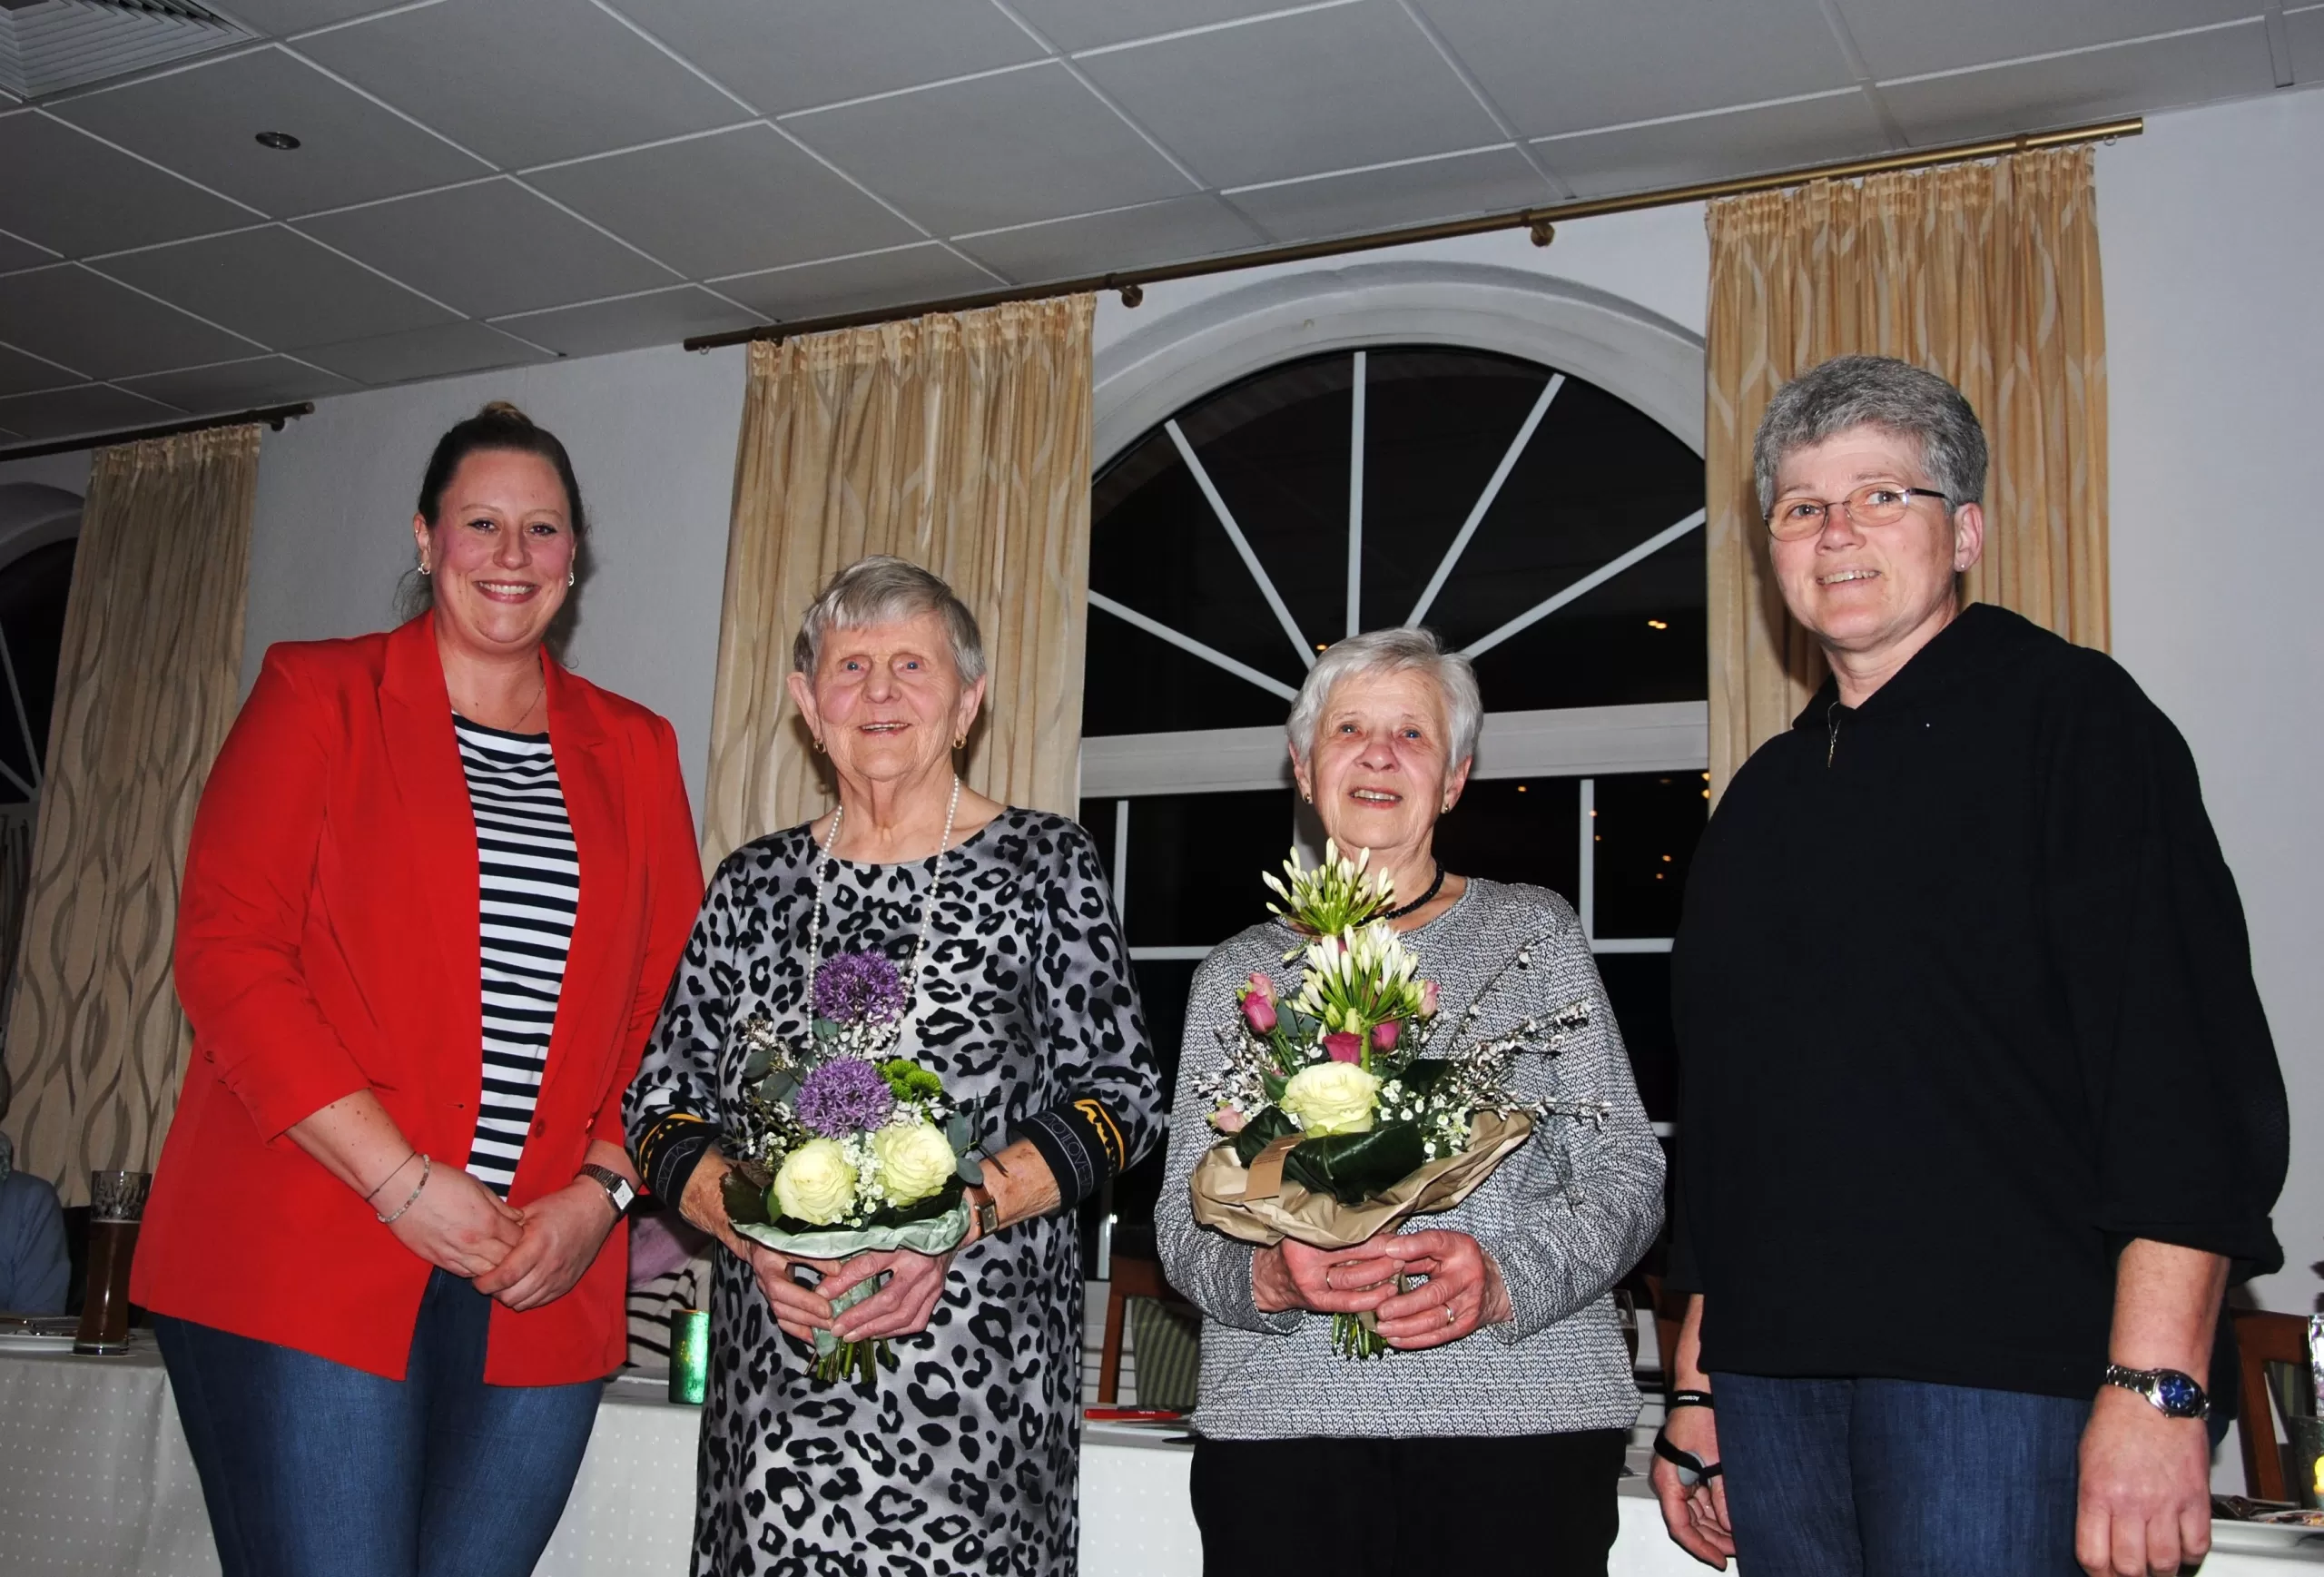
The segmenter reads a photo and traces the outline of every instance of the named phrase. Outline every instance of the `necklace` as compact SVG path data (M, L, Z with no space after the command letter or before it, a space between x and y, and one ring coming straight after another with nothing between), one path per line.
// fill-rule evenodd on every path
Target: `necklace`
M960 791L960 778L954 774L942 834L935 858L936 864L924 902L911 965L904 977L905 1006L896 1021L900 1030L916 1000L916 989L932 922L932 915L946 854L949 849ZM824 886L836 864L831 851L834 848L843 817L843 807L835 808L831 825L821 846L812 913L810 944L810 970L806 993L812 1012L814 985L822 964L820 946L822 921Z
M1424 907L1437 896L1443 887L1445 877L1444 869L1440 861L1435 862L1434 879L1424 892L1413 902L1391 910L1376 918L1384 921L1393 921L1409 915Z
M545 698L546 685L546 670L538 670L538 687L534 697L528 700L523 711L517 714L505 732L515 734L523 733L522 725L531 715L534 708ZM454 711L474 722L480 721L474 711L462 707L454 697Z

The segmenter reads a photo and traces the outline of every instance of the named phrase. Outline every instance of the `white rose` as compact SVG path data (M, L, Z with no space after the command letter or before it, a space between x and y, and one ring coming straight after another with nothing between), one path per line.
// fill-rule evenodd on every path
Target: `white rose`
M854 1203L857 1182L855 1170L840 1143L821 1138L808 1140L785 1157L774 1180L773 1194L783 1215L814 1225L831 1225L846 1217Z
M1324 1062L1310 1066L1290 1078L1278 1105L1311 1136L1363 1133L1373 1128L1381 1081L1355 1063Z
M941 1131L927 1122L894 1122L872 1134L870 1143L884 1194L893 1206L908 1206L936 1194L954 1173L959 1160Z

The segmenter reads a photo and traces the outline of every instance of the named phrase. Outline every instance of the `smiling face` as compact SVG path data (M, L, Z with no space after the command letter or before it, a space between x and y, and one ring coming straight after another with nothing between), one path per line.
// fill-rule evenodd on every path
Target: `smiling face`
M931 611L903 621L855 628L825 628L815 675L789 675L791 692L811 730L824 745L843 781L891 783L933 773L949 759L953 741L965 735L974 720L985 689L984 680L962 685L944 620Z
M1900 664L1948 622L1955 610L1955 576L1976 562L1982 551L1983 516L1975 503L1950 510L1939 499L1915 498L1900 521L1866 528L1841 508L1827 509L1822 531L1799 540L1769 542L1774 571L1791 615L1818 640L1838 666L1844 658L1888 669ZM1774 488L1777 502L1794 494L1827 501L1846 498L1854 488L1875 483L1924 489L1934 487L1916 439L1864 425L1784 456Z
M475 656L504 656L536 647L566 598L576 552L568 500L556 468L545 458L521 451L478 450L461 461L441 495L435 522L415 516L413 526L421 561L430 572L438 636Z
M1436 684L1422 672L1408 669L1352 674L1334 685L1320 715L1308 760L1293 757L1300 790L1311 796L1327 833L1342 850L1372 849L1376 863L1406 864L1422 861L1431 845L1435 821L1460 797L1471 763L1451 764L1443 695Z

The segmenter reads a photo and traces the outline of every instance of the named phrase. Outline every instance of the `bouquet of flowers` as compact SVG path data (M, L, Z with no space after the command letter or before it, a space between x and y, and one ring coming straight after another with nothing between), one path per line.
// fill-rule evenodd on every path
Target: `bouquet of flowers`
M899 1247L938 1256L957 1247L967 1236L970 1213L962 1190L981 1179L980 1167L968 1153L975 1138L972 1115L955 1105L937 1075L910 1059L892 1055L907 999L894 964L882 954L858 951L831 959L814 975L811 1031L804 1043L784 1040L763 1015L745 1023L743 1107L725 1135L736 1161L724 1184L726 1210L737 1233L791 1256L826 1259ZM817 1329L815 1375L828 1383L853 1374L869 1382L876 1365L894 1366L885 1341L842 1343L828 1330ZM886 1276L862 1281L832 1300L836 1312L873 1295Z
M1368 850L1351 862L1327 842L1321 866L1306 869L1294 850L1283 879L1265 878L1284 902L1268 906L1312 939L1285 959L1305 964L1298 988L1286 995L1265 972L1254 973L1238 990L1239 1021L1218 1034L1226 1061L1198 1086L1222 1138L1197 1164L1191 1180L1195 1219L1242 1240L1267 1246L1287 1237L1322 1248L1352 1247L1408 1216L1450 1209L1465 1198L1529 1138L1536 1122L1556 1112L1602 1121L1606 1107L1517 1099L1507 1083L1518 1055L1555 1050L1559 1040L1589 1023L1588 1003L1578 1001L1488 1038L1472 1038L1443 1058L1426 1055L1443 1030L1435 983L1418 977L1416 961L1382 916L1393 902L1390 882L1369 870ZM1334 1316L1334 1345L1344 1357L1371 1358L1386 1351L1369 1314ZM1470 1030L1492 991L1491 983L1454 1025L1455 1035ZM1530 948L1521 949L1507 969L1530 969Z

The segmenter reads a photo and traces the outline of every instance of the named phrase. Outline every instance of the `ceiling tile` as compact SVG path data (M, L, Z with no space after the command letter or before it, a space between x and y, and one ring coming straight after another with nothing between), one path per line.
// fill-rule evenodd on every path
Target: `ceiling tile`
M997 8L976 0L794 0L776 7L759 0L614 0L615 7L766 114L772 115L1045 58L1041 46Z
M696 279L867 251L920 240L920 233L767 125L755 126L533 172L527 182Z
M0 340L94 378L110 378L241 358L262 349L72 263L0 278Z
M279 350L389 332L449 320L455 315L301 235L277 226L270 226L118 256L97 264L105 273ZM165 368L189 365L189 358L162 364Z
M483 174L487 169L472 158L277 48L270 48L52 104L54 113L225 194L279 217L399 194ZM270 129L301 138L301 147L284 153L260 146L253 138Z
M1865 94L1852 90L1839 94L1741 108L1728 112L1541 140L1534 145L1543 162L1584 198L1768 172L1886 151L1886 133Z
M724 94L588 0L464 0L410 9L305 40L299 48L315 61L383 98L480 156L509 169L576 157L734 123L749 116Z
M298 228L470 316L493 316L622 294L675 282L674 274L508 179L495 180L300 221Z
M516 316L503 320L503 328L569 357L584 357L650 346L676 344L687 338L753 326L761 320L756 313L741 309L700 288L689 285L672 290Z
M35 111L0 117L0 167L10 171L5 212L11 231L71 257L132 247L251 224L258 216Z
M199 414L240 410L265 405L288 403L353 391L357 386L346 379L286 357L267 356L214 366L166 372L120 380L122 386Z
M1857 48L1876 77L1925 74L2112 43L2257 15L2263 8L2262 0L1947 0L1941 7L1918 0L1837 0L1837 7Z
M0 395L12 395L54 389L85 381L80 375L5 345L0 345Z
M1017 282L1040 282L1174 262L1257 247L1265 241L1238 213L1212 195L1196 195L1111 212L1080 216L955 240L957 248Z
M1554 200L1545 182L1515 148L1502 147L1397 166L1267 186L1228 194L1234 204L1278 239L1287 242L1324 238L1545 203Z
M1184 194L1189 184L1148 144L1057 63L791 118L784 127L931 230L945 233L999 227Z
M0 399L0 427L32 441L130 428L164 424L185 414L171 407L106 385L92 384L54 391Z
M788 321L975 294L1002 287L988 275L932 242L899 251L744 276L717 282L719 291L762 314L762 322Z
M540 362L553 358L486 325L474 322L452 323L310 349L301 354L330 370L367 384L380 385Z
M2302 84L2324 83L2324 5L2285 13L2284 18L2290 44L2296 81Z
M1089 56L1079 64L1124 111L1214 186L1241 185L1472 148L1504 140L1492 118L1405 13L1391 0L1367 0L1367 4L1299 14Z
M1206 26L1285 9L1285 0L1016 0L1015 10L1055 45L1069 51L1098 47L1199 26Z
M409 0L222 0L212 8L251 28L278 36L337 24L405 4Z
M0 274L39 266L57 261L53 253L32 243L5 232L0 232Z
M1973 71L1879 84L1881 96L1912 140L1925 143L2025 132L2120 114L2140 113L2206 100L2272 91L2275 77L2264 25L2256 18L2247 24Z
M1854 79L1842 48L1815 0L1756 0L1741 5L1689 0L1415 0L1521 134L1531 136L1590 129L1851 86Z

